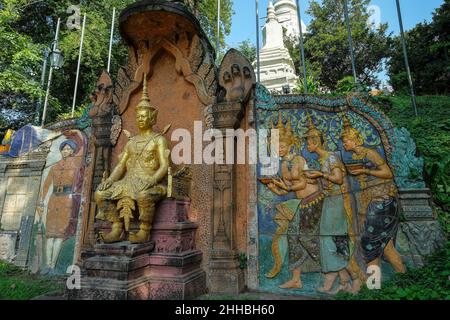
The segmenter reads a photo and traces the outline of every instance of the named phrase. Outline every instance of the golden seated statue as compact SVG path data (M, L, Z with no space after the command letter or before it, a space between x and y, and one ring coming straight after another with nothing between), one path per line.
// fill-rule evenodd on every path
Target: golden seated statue
M146 76L144 76L143 95L140 102L136 108L136 118L139 134L129 140L125 147L118 164L109 177L105 175L95 194L95 199L98 209L97 219L110 221L112 224L111 233L100 233L101 242L112 243L126 240L130 225L130 221L134 218L133 212L139 213L140 230L136 233L129 233L128 240L133 243L144 243L150 241L150 234L156 203L164 198L168 188L161 183L168 173L170 152L167 141L163 136L171 126L166 127L163 133L156 133L151 130L156 123L158 110L152 107L148 96Z

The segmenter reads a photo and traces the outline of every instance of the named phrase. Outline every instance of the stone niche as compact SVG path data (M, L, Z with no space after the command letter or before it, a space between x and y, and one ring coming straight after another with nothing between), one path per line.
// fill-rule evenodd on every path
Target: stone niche
M214 63L214 51L195 18L182 4L163 1L141 1L126 8L122 13L120 19L120 33L129 46L129 61L127 67L120 70L115 88L114 100L117 106L117 111L122 119L123 129L116 146L112 150L112 167L116 164L119 155L128 139L126 132L136 135L135 118L135 108L142 94L142 85L144 74L147 74L149 96L152 104L158 109L158 120L154 130L161 132L166 125L171 124L171 129L166 136L169 141L174 129L187 129L194 137L194 121L198 121L205 129L205 108L214 103L217 86L217 69ZM197 247L204 252L208 250L210 238L210 213L212 209L212 196L209 188L212 184L213 174L211 168L202 164L195 164L190 166L192 178L191 205L189 215L189 219L198 223L200 227L197 234ZM203 265L207 263L208 258L204 257Z
M205 280L210 293L239 293L245 288L244 272L239 260L239 252L246 252L246 226L248 207L247 182L251 167L244 165L209 165L194 157L195 148L202 148L211 143L194 141L194 133L199 133L197 139L203 139L203 133L208 129L216 129L224 133L226 129L248 128L253 125L253 93L256 80L251 64L236 50L229 50L218 70L214 61L215 54L198 21L182 3L156 0L138 2L127 7L120 15L120 32L129 47L128 64L119 70L117 81L113 84L108 74L102 75L92 96L94 106L89 112L93 127L93 162L86 174L91 186L86 188L82 237L82 251L79 262L86 277L80 293L68 292L70 299L86 299L96 297L114 299L183 299L195 297L203 292ZM158 119L154 130L161 132L170 123L172 128L165 135L170 142L173 130L186 129L191 135L191 164L173 165L173 194L158 206L153 232L153 246L100 245L97 241L97 233L109 227L94 218L96 209L92 196L104 172L115 166L122 151L129 138L137 133L135 122L135 108L142 95L145 75L151 104L158 109ZM124 267L134 271L127 274L120 271L122 267L113 265L114 256L123 256ZM180 141L174 141L171 148Z

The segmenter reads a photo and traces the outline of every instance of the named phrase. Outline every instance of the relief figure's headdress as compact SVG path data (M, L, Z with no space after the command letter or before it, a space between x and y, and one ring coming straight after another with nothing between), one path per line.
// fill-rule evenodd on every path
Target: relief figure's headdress
M346 138L352 140L356 142L356 145L361 146L364 144L364 140L362 134L356 129L352 127L350 121L346 115L343 115L343 125L342 138Z
M322 138L323 136L322 132L319 131L315 126L313 122L310 114L308 112L307 117L307 124L308 130L305 134L304 136L307 138L308 137L315 137Z
M281 111L279 111L278 120L278 122L275 126L272 122L272 129L278 129L279 131L279 136L280 142L283 142L289 145L289 146L294 145L299 145L300 141L299 137L295 135L293 130L292 127L291 120L290 118L288 119L286 127L285 127L283 123Z

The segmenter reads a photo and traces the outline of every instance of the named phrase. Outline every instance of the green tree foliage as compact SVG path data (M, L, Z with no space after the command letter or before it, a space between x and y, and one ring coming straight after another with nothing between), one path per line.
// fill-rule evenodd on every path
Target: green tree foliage
M251 64L252 63L256 61L256 46L248 39L246 39L238 44L238 46L236 49L240 51L248 60Z
M436 10L431 23L421 23L405 33L405 37L408 50L408 57L416 91L418 95L429 94L450 94L450 62L449 58L450 38L450 0L445 0L444 4ZM409 86L405 69L402 45L400 37L394 37L392 48L390 54L389 68L388 72L393 88L397 91L401 91L405 92L409 91Z
M307 61L308 71L318 80L325 91L329 90L334 91L337 87L339 81L352 74L348 45L348 37L344 17L344 10L343 1L329 0L318 1L312 0L307 13L313 17L308 27L308 32L305 36L305 53ZM367 24L369 16L367 11L370 0L350 0L349 8L358 80L365 86L370 86L378 84L376 74L381 71L383 59L387 58L389 45L389 38L386 34L387 24L382 24L376 29ZM298 46L298 39L286 39L287 46L294 60L298 74L301 74L301 65Z
M64 55L64 67L55 72L51 90L50 103L47 116L47 123L56 120L60 114L67 114L71 109L77 69L81 28L70 30L65 23L74 13L67 8L76 3L81 9L81 22L83 14L87 13L87 22L77 99L77 109L87 103L89 95L93 90L98 77L107 66L110 32L113 8L115 7L118 13L135 0L103 0L74 2L70 0L49 0L45 1L27 0L3 0L0 6L0 39L3 48L0 52L0 131L9 128L18 128L26 123L34 122L36 104L45 94L40 85L44 49L50 47L54 38L58 16L62 20L59 45ZM196 14L212 44L215 40L217 7L214 1L185 0L186 5ZM111 74L114 79L120 66L126 64L127 50L118 32L118 19L116 15L115 37L113 43ZM232 0L222 0L222 10L221 39L223 45L225 36L231 31Z
M185 4L190 8L197 17L213 46L216 47L217 37L218 0L184 0ZM224 54L225 42L225 36L229 35L231 31L232 17L234 13L233 8L233 0L221 0L221 12L220 16L221 20L220 29L220 48L219 56Z
M21 33L13 26L20 18L20 13L16 8L14 1L5 1L0 10L0 41L2 48L0 51L0 128L5 128L10 125L14 127L20 126L31 119L26 115L32 115L34 108L33 101L43 93L36 81L40 66L42 46L33 42L30 36Z
M389 117L397 127L404 127L408 129L417 145L419 151L425 160L425 176L427 184L432 191L434 201L439 205L443 207L445 211L450 212L450 108L448 108L450 101L449 96L418 96L417 98L419 117L415 117L409 96L394 96L389 99L392 105L391 109L388 113Z

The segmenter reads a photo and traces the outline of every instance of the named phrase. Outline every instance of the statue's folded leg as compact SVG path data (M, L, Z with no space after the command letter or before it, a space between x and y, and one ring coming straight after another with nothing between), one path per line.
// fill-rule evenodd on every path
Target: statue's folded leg
M100 232L100 237L103 243L111 243L123 241L125 237L124 225L120 218L119 213L116 208L115 205L110 202L111 192L107 191L95 191L95 200L99 209L99 211L96 218L100 220L106 220L112 223L112 227L111 232L105 234L104 232Z
M135 243L144 243L150 241L150 233L154 216L156 210L155 206L156 206L157 201L161 200L164 195L165 190L162 187L160 191L158 188L160 187L155 187L147 191L140 192L137 196L137 204L139 211L140 230L136 233L128 235L130 242Z

